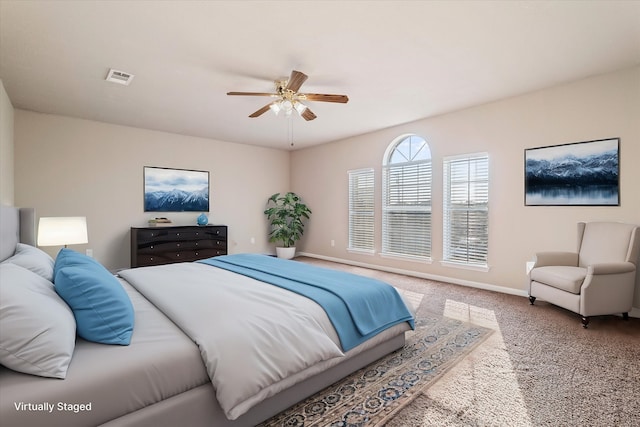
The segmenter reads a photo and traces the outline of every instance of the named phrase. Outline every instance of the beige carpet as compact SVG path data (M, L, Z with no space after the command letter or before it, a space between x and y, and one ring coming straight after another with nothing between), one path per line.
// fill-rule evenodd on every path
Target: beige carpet
M391 419L386 425L391 427L462 426L640 426L640 319L631 318L628 322L617 316L603 316L592 318L588 329L582 329L578 315L539 300L532 307L526 298L334 263L308 258L297 258L302 261L374 277L384 280L401 289L422 294L417 315L433 313L491 328L495 331L491 336Z

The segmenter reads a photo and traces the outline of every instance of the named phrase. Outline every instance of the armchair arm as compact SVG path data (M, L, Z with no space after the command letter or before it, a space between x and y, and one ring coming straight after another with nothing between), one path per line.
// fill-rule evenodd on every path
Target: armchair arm
M581 289L580 308L580 314L584 316L588 316L617 313L624 313L630 311L632 307L635 284L635 265L630 262L614 262L612 263L604 263L592 265L587 267L587 274Z
M540 252L535 254L534 262L535 260L534 268L538 267L549 266L555 266L559 265L564 266L578 266L578 253L570 252L559 252Z
M631 262L612 262L608 263L593 264L587 267L588 271L587 275L599 275L616 274L634 272L637 267Z

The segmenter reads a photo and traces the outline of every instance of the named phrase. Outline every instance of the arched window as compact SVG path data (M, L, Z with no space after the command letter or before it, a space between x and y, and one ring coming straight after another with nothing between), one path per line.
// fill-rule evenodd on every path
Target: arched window
M387 149L383 161L382 228L382 254L389 255L430 259L431 255L431 229L432 169L431 152L427 141L422 137L415 135L404 135L392 142Z

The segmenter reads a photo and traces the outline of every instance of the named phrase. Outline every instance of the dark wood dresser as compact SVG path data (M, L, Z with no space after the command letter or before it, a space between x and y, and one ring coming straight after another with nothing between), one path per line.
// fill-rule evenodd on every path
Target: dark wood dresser
M205 226L131 227L131 268L172 263L193 261L227 254L227 226L221 225L209 225Z

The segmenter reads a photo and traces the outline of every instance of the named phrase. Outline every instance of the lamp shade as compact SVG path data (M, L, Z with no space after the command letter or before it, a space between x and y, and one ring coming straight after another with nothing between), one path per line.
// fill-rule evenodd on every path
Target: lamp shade
M86 217L41 217L39 222L37 246L56 246L74 244L83 244L88 243Z
M269 107L277 116L281 109L280 102L275 102L271 104L270 105Z
M298 114L302 115L307 109L307 106L297 101L296 101L293 103L294 107L298 113Z

